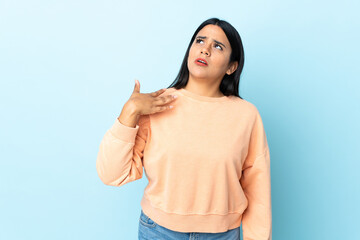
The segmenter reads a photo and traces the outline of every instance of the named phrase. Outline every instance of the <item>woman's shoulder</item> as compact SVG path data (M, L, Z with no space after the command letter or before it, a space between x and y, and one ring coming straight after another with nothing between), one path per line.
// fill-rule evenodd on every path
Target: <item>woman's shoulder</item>
M256 105L248 100L246 100L242 98L236 96L232 96L232 97L234 104L234 105L239 111L243 113L245 112L249 114L255 114L259 111L258 110L256 106Z
M234 105L234 106L239 108L243 111L254 113L257 113L258 111L256 105L248 100L246 100L237 96L231 95L229 97ZM180 89L176 89L175 87L169 87L171 88L166 88L166 90L159 96L165 95L172 94L172 93L180 91Z

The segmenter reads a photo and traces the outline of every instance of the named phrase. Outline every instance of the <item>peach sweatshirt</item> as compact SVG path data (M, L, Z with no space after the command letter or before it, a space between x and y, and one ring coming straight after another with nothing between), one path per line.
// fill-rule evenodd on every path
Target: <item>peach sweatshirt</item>
M243 240L271 240L272 221L271 200L270 155L262 120L256 107L252 103L234 96L210 97L199 95L184 89L168 88L162 95L174 94L179 97L171 103L175 108L148 115L141 115L135 128L121 124L117 118L112 126L105 134L100 144L96 165L98 176L104 184L118 187L143 177L143 166L148 181L141 202L142 211L158 224L174 231L187 232L206 232L213 233L222 232L239 227L242 220Z

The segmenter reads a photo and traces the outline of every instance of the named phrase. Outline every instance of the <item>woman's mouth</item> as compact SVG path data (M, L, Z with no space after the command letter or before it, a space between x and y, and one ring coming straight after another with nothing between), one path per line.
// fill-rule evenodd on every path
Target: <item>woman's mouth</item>
M199 58L198 57L195 61L196 64L200 66L207 66L208 65L205 59Z

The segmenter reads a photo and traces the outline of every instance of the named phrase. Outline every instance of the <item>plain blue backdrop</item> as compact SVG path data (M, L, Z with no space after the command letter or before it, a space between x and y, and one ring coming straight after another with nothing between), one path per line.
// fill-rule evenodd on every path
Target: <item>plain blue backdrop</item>
M118 188L104 185L98 177L95 166L99 144L106 131L113 123L133 91L134 79L139 79L142 92L152 92L170 85L176 77L192 34L203 21L211 17L217 17L230 23L240 32L245 52L245 63L240 83L240 95L257 106L263 119L271 154L273 229L273 240L354 239L359 237L360 170L359 143L360 130L359 125L360 107L359 86L359 4L355 1L293 1L285 0L263 1L84 1L73 0L59 1L10 1L0 0L0 172L0 239L55 239L100 239L104 240L137 239L138 222L140 214L140 201L147 182L146 177Z

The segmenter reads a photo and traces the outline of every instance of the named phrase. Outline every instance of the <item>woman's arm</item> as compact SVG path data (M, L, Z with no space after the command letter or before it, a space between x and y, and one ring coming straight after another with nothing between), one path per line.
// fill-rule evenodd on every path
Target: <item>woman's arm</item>
M261 118L257 110L256 112L256 116L249 145L249 151L243 167L242 175L240 181L243 190L248 200L248 208L244 211L242 220L243 228L243 239L246 240L254 239L259 240L272 240L272 221L271 198L271 188L270 165L270 154L265 132Z
M99 177L104 184L114 186L121 186L129 182L142 178L143 172L143 165L142 163L143 153L150 128L150 122L149 115L145 115L135 116L133 115L123 108L123 110L119 117L117 118L112 126L105 134L100 144L96 165L97 172ZM136 118L138 118L138 122L136 124ZM131 126L135 124L135 128Z

